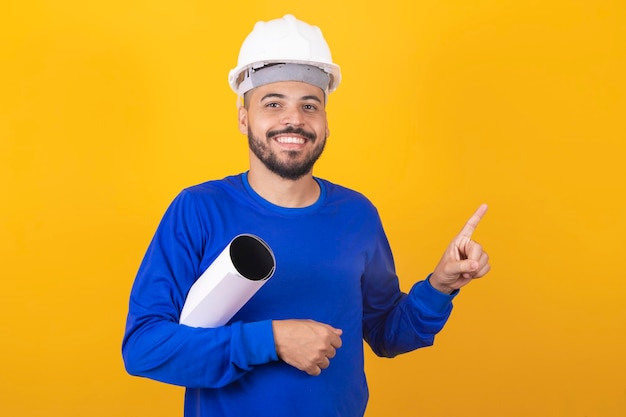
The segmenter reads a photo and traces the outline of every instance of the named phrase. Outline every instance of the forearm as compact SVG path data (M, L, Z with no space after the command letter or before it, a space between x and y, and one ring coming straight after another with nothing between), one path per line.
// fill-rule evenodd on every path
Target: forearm
M145 377L172 384L188 387L218 388L227 385L253 369L257 365L277 360L270 321L251 323L238 323L213 329L193 328L175 323L155 320L141 325L134 325L130 318L129 325L122 347L122 351L126 369L130 374Z
M443 328L448 319L452 309L452 300L455 294L451 295L442 293L431 286L427 279L415 284L409 293L400 295L394 305L386 313L372 314L364 319L364 337L375 353L380 356L391 357L423 347L433 345L435 335Z

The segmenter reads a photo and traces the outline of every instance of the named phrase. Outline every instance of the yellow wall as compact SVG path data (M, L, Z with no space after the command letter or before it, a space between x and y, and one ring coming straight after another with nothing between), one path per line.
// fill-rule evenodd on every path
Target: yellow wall
M173 416L182 414L182 389L125 375L120 353L128 293L141 257L166 206L182 187L244 170L247 165L246 140L237 132L235 100L226 83L226 72L234 65L239 45L256 20L274 18L288 12L321 26L344 73L344 83L329 101L331 139L315 174L361 190L378 205L394 251L403 288L428 274L443 249L478 204L488 202L491 209L476 235L492 255L493 273L462 291L449 324L431 348L390 360L366 356L372 396L367 416L612 417L626 416L626 242L626 81L626 5L622 0L348 1L325 0L310 2L244 0L220 9L208 1L150 1L8 0L0 4L0 359L0 416Z

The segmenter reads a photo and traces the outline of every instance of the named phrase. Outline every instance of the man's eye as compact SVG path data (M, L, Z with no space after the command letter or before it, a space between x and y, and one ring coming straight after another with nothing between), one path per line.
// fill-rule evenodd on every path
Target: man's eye
M314 105L310 104L306 104L302 107L306 110L314 110L317 108Z
M279 106L279 104L275 102L270 102L266 104L266 107L275 108Z

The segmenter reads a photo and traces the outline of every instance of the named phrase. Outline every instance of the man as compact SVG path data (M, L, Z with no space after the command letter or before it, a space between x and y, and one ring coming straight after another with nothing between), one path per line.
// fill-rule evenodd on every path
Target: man
M363 366L363 338L377 355L390 357L431 344L449 316L457 289L489 272L488 256L470 236L487 209L481 206L449 246L431 276L415 284L407 295L400 291L390 248L375 207L362 195L311 175L314 164L322 152L329 133L325 109L326 97L340 84L340 68L332 63L330 51L319 29L289 16L257 24L242 46L237 67L230 74L230 84L241 99L239 110L239 130L249 138L250 167L248 172L184 189L167 210L142 263L132 290L123 351L127 372L186 387L185 416L363 416L369 396ZM194 328L179 324L180 313L190 287L234 236L244 233L259 235L273 250L277 262L275 274L226 325L215 328Z

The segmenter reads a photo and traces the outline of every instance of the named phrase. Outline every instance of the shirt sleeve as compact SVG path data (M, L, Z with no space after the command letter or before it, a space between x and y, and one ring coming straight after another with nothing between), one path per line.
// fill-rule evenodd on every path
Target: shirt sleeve
M122 345L122 354L127 371L131 374L191 388L211 388L222 387L237 379L258 365L278 360L275 348L271 321L244 323L239 322L216 328L194 328L179 324L179 318L188 290L201 273L200 266L208 239L208 233L193 196L184 190L172 203L164 215L141 264L131 291L126 327Z
M434 336L441 330L447 321L452 310L452 301L458 291L448 296L432 287L427 279L417 282L406 295L400 290L390 246L379 220L378 230L371 256L367 264L362 280L363 304L363 334L366 341L378 356L390 357L434 344Z

